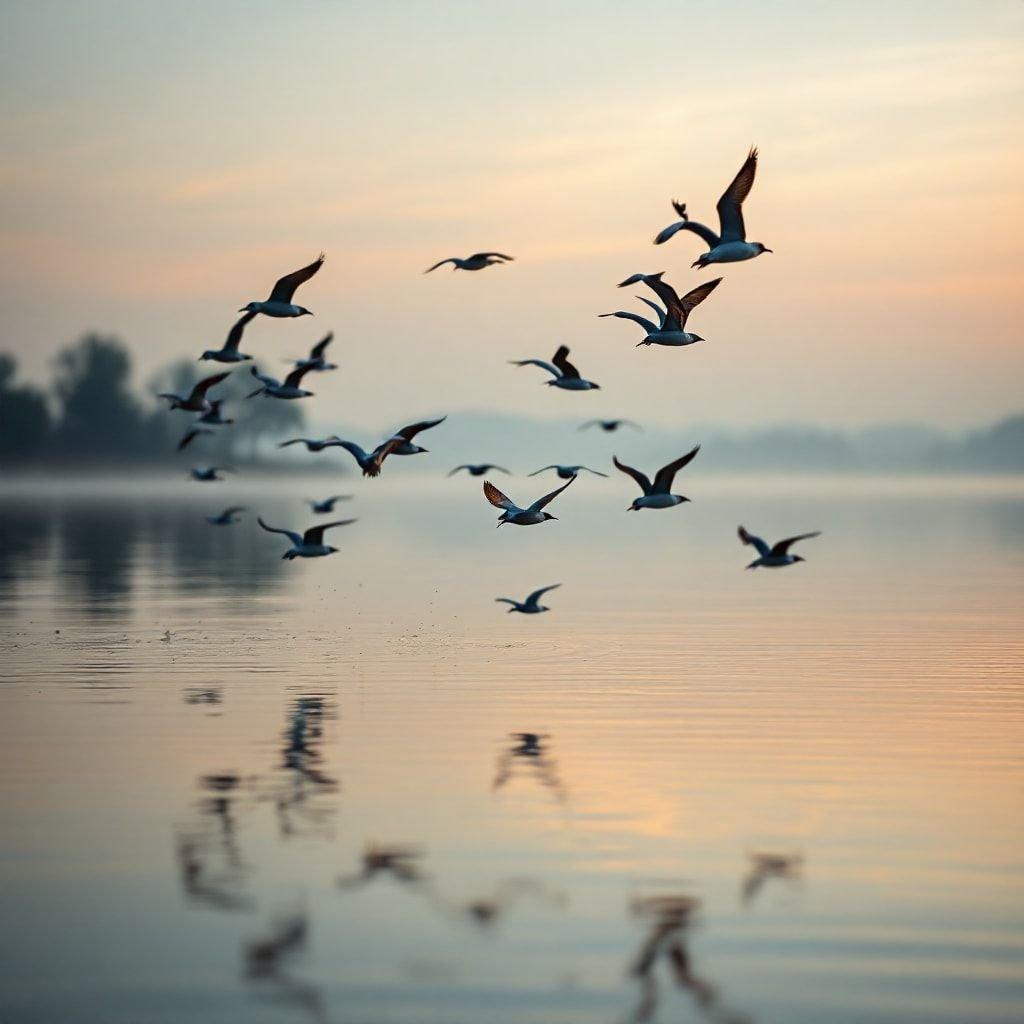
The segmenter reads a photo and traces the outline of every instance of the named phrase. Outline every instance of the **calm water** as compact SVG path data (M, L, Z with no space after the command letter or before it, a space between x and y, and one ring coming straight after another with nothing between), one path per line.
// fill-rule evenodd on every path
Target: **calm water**
M314 521L297 499L330 489L324 482L83 486L45 492L7 485L0 501L0 608L4 686L0 692L0 1021L100 1024L312 1021L427 1024L687 1021L816 1024L1019 1022L1024 1001L1024 489L1017 486L773 480L691 485L692 506L626 516L631 490L620 481L582 479L551 508L561 519L540 529L500 529L472 478L437 481L426 500L398 474L374 483L350 482L356 497L338 510L361 521L334 533L341 553L319 561L282 562L286 540L259 532L250 515L230 529L207 526L202 517L238 500L293 528ZM822 528L802 549L809 561L786 571L744 573L751 556L734 538L738 522L767 537ZM492 600L558 582L545 616L512 616ZM755 852L803 858L758 869ZM514 479L508 492L527 497L537 482Z

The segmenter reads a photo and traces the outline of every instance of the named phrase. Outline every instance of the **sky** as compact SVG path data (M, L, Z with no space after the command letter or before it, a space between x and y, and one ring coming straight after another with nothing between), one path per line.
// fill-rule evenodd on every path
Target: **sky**
M317 316L293 321L256 319L241 346L273 370L333 329L339 373L317 376L317 421L338 417L387 429L421 415L479 408L544 417L627 416L664 425L709 422L738 427L797 421L843 426L916 419L952 428L983 424L1023 407L1021 203L1024 5L1014 2L654 2L382 2L221 0L217 3L9 0L0 7L0 132L6 141L0 172L0 296L5 316L0 348L18 355L24 378L45 381L54 353L89 329L119 336L134 352L140 388L159 367L219 345L244 302L265 298L275 279L326 252L325 268L296 295ZM618 281L630 273L662 270L681 293L714 275L689 268L704 244L689 232L656 249L650 239L674 218L670 199L685 201L694 218L714 223L714 204L753 144L761 150L758 178L744 209L749 236L775 253L723 268L724 282L690 320L705 342L684 350L637 348L638 327L596 314L642 306ZM542 370L508 366L507 359L550 356L562 342L601 392L569 393L542 386ZM513 254L516 262L475 274L421 271L441 258L492 249Z

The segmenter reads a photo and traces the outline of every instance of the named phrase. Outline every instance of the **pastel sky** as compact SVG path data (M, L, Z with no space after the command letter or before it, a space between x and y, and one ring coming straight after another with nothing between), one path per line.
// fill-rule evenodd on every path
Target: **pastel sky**
M333 327L340 372L319 378L317 420L337 416L387 427L423 413L481 407L549 416L616 414L673 423L712 421L741 426L802 419L840 425L914 418L960 428L1024 408L1022 201L1024 6L1016 1L819 3L751 0L349 2L330 0L181 2L8 0L0 8L0 129L5 140L0 237L1 348L18 353L25 376L45 380L53 353L88 328L119 335L135 353L140 387L159 366L219 344L243 302L264 297L275 279L325 251L329 261L297 297L318 315L289 323L258 318L242 347L277 369ZM746 207L748 231L776 252L724 270L725 282L690 321L707 342L686 350L636 349L637 328L596 314L641 305L615 283L631 272L664 270L681 292L712 276L689 267L704 245L688 232L655 249L650 238L673 218L669 199L682 199L696 218L714 223L714 203L753 143L762 151L758 177ZM541 370L508 367L507 358L549 357L563 341L602 392L577 395L543 387ZM477 274L421 271L440 258L482 249L512 253L517 262Z

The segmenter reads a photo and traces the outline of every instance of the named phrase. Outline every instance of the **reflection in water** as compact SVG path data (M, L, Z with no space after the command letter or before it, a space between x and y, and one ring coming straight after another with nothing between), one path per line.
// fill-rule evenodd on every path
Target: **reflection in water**
M800 880L802 874L803 858L801 854L791 853L752 852L748 854L750 865L741 885L741 898L744 905L750 906L768 879L775 878L796 882Z
M303 914L295 913L276 922L265 937L248 942L244 945L245 979L254 986L261 998L304 1012L312 1021L323 1022L327 1020L323 993L318 986L298 978L292 973L291 966L296 957L306 948L309 932L308 918Z
M497 758L495 775L491 790L501 790L517 773L533 777L542 786L550 790L558 801L565 802L567 795L560 778L556 762L550 755L544 741L548 739L548 735L526 732L509 734L515 742L502 751Z
M185 689L183 699L186 704L193 705L220 705L224 702L221 687L204 687L192 686Z
M423 857L422 851L416 846L387 846L370 843L365 849L361 859L362 869L351 875L338 877L337 885L343 889L361 888L381 876L388 876L406 886L419 887L427 884L427 877L422 871L418 863Z
M459 920L466 921L481 928L488 928L493 925L515 904L525 898L550 907L565 908L568 903L568 896L563 892L532 878L509 878L498 883L490 895L461 903L435 896L435 905L446 914Z

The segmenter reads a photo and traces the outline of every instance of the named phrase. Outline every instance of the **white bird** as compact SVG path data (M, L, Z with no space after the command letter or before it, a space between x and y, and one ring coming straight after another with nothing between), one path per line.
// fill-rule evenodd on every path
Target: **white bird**
M673 200L672 205L681 219L660 232L654 239L654 244L663 244L681 230L689 230L700 236L709 245L709 251L701 255L691 266L703 268L712 263L724 263L742 261L754 258L762 253L772 251L759 242L747 242L742 211L742 204L752 188L756 172L758 155L756 148L752 148L742 167L719 200L716 207L720 226L718 235L706 226L689 219L685 205Z
M503 509L503 513L499 518L498 527L507 523L515 525L535 525L558 518L543 511L546 506L572 483L575 476L566 483L552 492L538 499L525 509L518 506L487 480L483 483L484 494L489 502L496 507Z
M337 365L326 361L324 352L333 339L333 332L329 332L325 337L312 347L307 358L293 361L293 365L297 368L303 368L320 372L338 369Z
M748 565L746 569L755 569L759 567L782 567L806 560L800 556L789 553L789 547L799 541L814 538L820 535L820 531L803 534L781 540L770 547L762 538L751 534L741 525L738 529L738 536L743 544L754 546L758 552L760 557Z
M228 467L220 467L212 466L210 467L194 467L190 469L190 474L193 480L204 482L208 482L221 481L225 478L217 474L225 472L234 472L234 470Z
M600 389L599 385L581 377L576 367L568 361L569 348L563 345L558 348L551 363L537 359L510 361L511 365L521 366L534 365L539 367L551 374L553 379L545 382L548 386L554 386L562 389L580 391Z
M223 416L221 410L224 400L222 399L209 399L210 409L198 418L195 422L197 423L211 425L229 425L234 423L234 419L228 419Z
M355 522L355 519L342 520L310 527L302 534L284 529L271 527L258 517L257 522L266 532L279 533L288 537L292 543L292 547L281 558L291 560L297 557L321 557L336 552L338 548L322 543L325 530L338 526L348 525Z
M157 397L168 399L170 403L169 410L177 409L205 414L211 411L212 405L210 400L205 396L208 390L225 379L230 375L230 371L226 371L204 378L195 384L188 396L183 397L172 393L160 393Z
M197 436L207 434L212 434L216 432L208 428L192 426L181 439L177 446L177 451L181 451L188 447Z
M238 506L230 506L216 516L206 516L207 522L212 525L223 526L230 525L238 521L237 513L248 510L244 507Z
M522 602L507 598L495 598L496 603L507 603L512 606L508 609L509 613L516 612L527 614L535 614L551 610L546 606L539 604L539 600L544 594L561 586L561 584L555 584L535 590Z
M311 368L306 365L293 370L287 375L283 384L275 378L260 373L254 364L251 368L251 374L260 381L262 386L249 394L246 398L252 398L261 395L278 399L296 399L313 396L313 393L299 387L303 377Z
M607 478L607 474L595 471L583 465L572 465L552 464L527 475L533 477L549 470L555 470L557 475L561 479L570 479L575 476L581 471L585 471L598 476Z
M307 266L280 278L275 284L269 298L264 301L251 301L241 308L238 312L262 313L273 318L287 318L313 314L305 307L293 303L293 296L298 287L317 273L323 264L325 257L322 252L316 260Z
M496 264L500 265L509 261L513 261L513 257L496 252L479 252L464 258L456 257L448 258L440 261L424 271L425 275L448 263L453 263L453 270L477 271Z
M657 509L669 508L690 501L687 497L670 493L676 473L694 459L700 449L699 444L689 452L661 468L655 475L653 483L645 474L621 462L613 455L613 463L619 470L633 478L643 491L642 496L634 500L627 510L638 510L646 508Z
M614 432L623 426L630 426L639 431L641 427L633 421L626 419L614 419L610 420L591 420L584 423L577 429L581 431L585 430L593 426L599 426L603 432Z
M215 361L223 363L235 363L252 359L252 356L239 352L239 345L242 338L245 326L256 316L256 312L246 312L232 327L221 349L217 350L207 350L199 357L199 361Z
M452 469L447 475L449 477L456 474L461 470L465 470L472 476L477 477L485 475L488 471L493 470L500 471L508 475L511 475L510 471L498 465L487 463L479 464L462 464Z
M306 500L313 512L319 514L327 514L333 512L335 503L342 500L350 500L351 495L336 495L321 499Z
M318 439L301 437L295 438L279 443L277 447L282 448L298 444L304 444L308 452L319 452L331 447L342 447L342 440L335 435L322 439Z
M643 281L665 302L666 314L658 326L648 319L625 311L598 315L602 317L612 316L632 320L644 328L647 336L636 346L658 345L674 347L686 346L704 340L700 335L685 331L686 322L691 311L709 296L720 283L721 278L699 285L681 298L672 286L662 280L663 271L657 274L644 276Z

